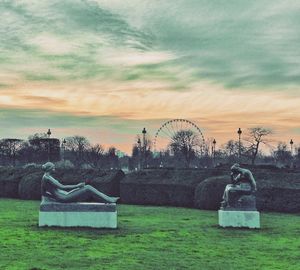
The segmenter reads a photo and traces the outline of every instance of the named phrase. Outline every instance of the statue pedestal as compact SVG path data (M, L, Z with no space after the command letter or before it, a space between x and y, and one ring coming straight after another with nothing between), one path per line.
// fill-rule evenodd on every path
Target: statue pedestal
M105 228L117 228L117 212L115 203L110 204L98 203L69 203L47 202L42 202L40 206L39 217L39 227L46 226L73 227L82 227Z
M237 227L256 228L260 228L260 213L257 211L248 211L236 210L238 211L232 210L227 211L225 210L219 210L218 213L219 221L219 225L222 227Z

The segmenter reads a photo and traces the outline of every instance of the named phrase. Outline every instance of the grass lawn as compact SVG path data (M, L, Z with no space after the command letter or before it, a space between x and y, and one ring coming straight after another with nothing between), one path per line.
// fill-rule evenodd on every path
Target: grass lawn
M300 215L291 215L275 213L265 213L261 214L262 229L258 230L236 229L222 229L217 226L217 212L180 208L118 205L118 230L80 229L41 228L37 226L39 201L26 201L7 199L0 199L0 269L16 269L33 270L42 269L111 269L142 269L237 269L241 270L248 269L300 269Z

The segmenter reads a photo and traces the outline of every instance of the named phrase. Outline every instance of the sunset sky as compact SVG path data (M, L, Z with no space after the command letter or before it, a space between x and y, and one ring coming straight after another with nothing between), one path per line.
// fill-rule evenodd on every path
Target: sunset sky
M246 131L250 127L261 126L274 129L273 144L280 140L288 142L292 138L297 145L300 141L300 1L292 1L189 0L47 0L0 0L0 108L1 138L26 138L31 134L45 132L50 128L54 137L61 138L77 134L86 136L93 143L100 143L106 146L114 145L123 151L129 152L137 134L145 127L150 135L154 136L156 131L165 121L176 118L184 118L194 122L200 127L205 138L216 138L219 146L230 138L237 139L236 131L239 127Z

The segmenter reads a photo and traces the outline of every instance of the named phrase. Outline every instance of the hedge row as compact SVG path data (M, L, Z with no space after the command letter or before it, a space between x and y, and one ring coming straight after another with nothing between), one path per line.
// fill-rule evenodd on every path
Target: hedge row
M41 196L41 181L43 174L42 169L29 168L31 169L11 168L0 168L0 197L19 198L23 199L40 200ZM120 181L125 175L121 170L115 171L108 171L76 169L69 169L63 170L59 169L52 175L64 184L76 184L83 181L87 181L94 187L111 196L120 196Z
M230 179L228 171L222 170L192 170L188 171L184 170L157 170L153 171L136 172L128 175L121 182L120 194L121 196L121 202L130 204L155 205L165 205L191 207L210 210L219 210L224 190L226 185L230 183ZM291 213L300 212L300 175L298 172L282 171L279 170L275 172L267 168L259 169L255 168L252 170L257 181L258 190L257 195L257 209L267 211L289 212Z
M174 206L189 207L193 207L194 188L191 186L175 184L171 184L135 183L127 183L121 182L120 192L121 202L124 203L131 204L154 205L165 205Z
M58 179L65 184L75 184L82 181L89 180L92 185L103 192L111 196L120 196L122 203L132 204L153 205L164 205L188 207L192 207L203 209L215 210L219 209L225 187L230 181L228 171L219 169L213 170L152 170L132 173L125 176L122 171L109 171L65 169L56 171L54 177ZM298 172L282 171L271 171L267 169L261 169L253 168L254 175L257 180L258 189L257 196L257 206L259 210L285 212L289 212L293 213L300 212L300 175ZM28 199L40 199L40 191L41 179L43 174L41 170L33 168L26 169L0 168L0 197L6 197Z

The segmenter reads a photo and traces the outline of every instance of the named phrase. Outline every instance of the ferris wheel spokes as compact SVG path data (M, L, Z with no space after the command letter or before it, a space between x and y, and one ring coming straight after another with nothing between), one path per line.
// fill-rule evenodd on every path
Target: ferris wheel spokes
M171 144L177 140L176 137L180 136L184 136L184 130L188 135L187 131L193 134L193 143L194 151L199 155L203 155L205 146L205 141L202 133L200 129L197 125L190 121L185 119L174 119L166 122L160 127L156 133L154 141L154 148L157 152L158 148L166 150L170 148Z

